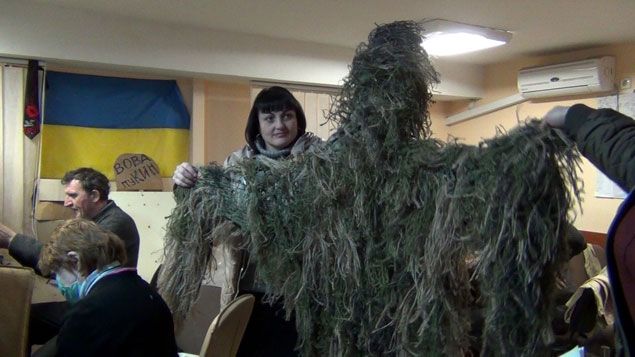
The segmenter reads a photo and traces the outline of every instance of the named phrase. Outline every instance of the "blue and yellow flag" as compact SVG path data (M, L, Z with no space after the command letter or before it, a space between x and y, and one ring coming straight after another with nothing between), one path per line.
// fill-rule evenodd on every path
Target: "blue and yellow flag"
M46 76L46 91L42 138L41 178L61 178L65 172L80 167L91 167L103 173L110 178L114 178L113 166L118 156L124 153L139 153L147 155L158 164L162 177L170 177L176 165L187 160L188 154L190 118L177 85L174 80L144 80L65 73L49 71Z

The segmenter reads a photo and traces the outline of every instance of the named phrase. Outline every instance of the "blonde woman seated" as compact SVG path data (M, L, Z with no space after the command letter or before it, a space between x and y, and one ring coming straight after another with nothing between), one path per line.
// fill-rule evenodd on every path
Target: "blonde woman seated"
M71 305L58 335L36 352L36 356L176 356L177 352L171 314L163 299L144 281L138 276L135 268L125 267L126 255L123 241L113 233L104 230L93 222L83 219L74 219L64 223L53 232L51 239L43 248L39 266L43 274L55 273L59 290Z

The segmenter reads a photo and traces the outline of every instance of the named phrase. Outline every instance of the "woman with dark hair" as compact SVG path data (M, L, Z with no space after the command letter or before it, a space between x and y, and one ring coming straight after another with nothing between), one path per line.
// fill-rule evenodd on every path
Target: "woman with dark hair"
M255 158L261 156L276 160L282 159L302 153L321 140L311 133L306 133L306 119L300 103L286 88L273 86L264 89L258 94L250 111L245 130L245 138L247 145L229 155L224 162L225 167L233 166L242 160ZM224 269L221 305L225 305L238 294L249 293L255 295L257 300L255 305L238 353L241 356L293 356L297 336L293 317L288 322L285 318L285 312L280 301L271 304L263 302L264 288L257 283L256 265L250 264L246 251L234 251L230 257L223 255L217 247L215 254L216 259ZM198 170L189 163L182 163L176 167L173 178L176 185L183 187L193 187L198 179Z
M247 143L243 148L234 152L227 157L224 163L226 167L234 164L240 160L253 157L257 155L262 155L274 159L278 159L304 152L312 145L322 141L312 133L306 133L306 120L304 112L299 102L287 89L277 86L273 86L264 89L258 94L250 111L245 130L245 139ZM193 187L198 177L198 170L189 163L185 162L176 167L173 177L175 184L182 187Z
M283 149L291 143L284 137L271 137L269 132L265 130L261 133L260 116L262 112L266 117L265 123L271 123L277 112L281 112L285 117L285 121L289 124L293 124L293 116L295 116L295 122L296 132L293 138L291 127L289 133L289 138L294 140L305 134L306 126L306 118L300 104L294 96L286 89L278 86L273 86L262 90L258 95L251 109L248 119L245 131L245 139L249 146L253 148L257 148L263 144L269 149L274 148ZM262 138L262 142L257 140L260 135Z

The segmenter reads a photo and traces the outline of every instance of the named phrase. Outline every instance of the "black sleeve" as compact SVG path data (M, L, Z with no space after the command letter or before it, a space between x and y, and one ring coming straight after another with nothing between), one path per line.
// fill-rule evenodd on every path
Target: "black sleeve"
M626 191L630 192L635 186L635 120L612 109L602 109L596 110L581 104L576 104L567 111L564 130L576 143L580 152L605 174Z
M112 334L118 336L110 325L111 321L104 308L101 308L91 302L80 301L68 314L66 319L57 337L57 356L73 357L92 356L115 356L116 354L112 347Z
M24 266L33 268L37 274L42 275L37 265L39 261L40 255L43 245L40 241L32 237L21 234L17 234L12 240L9 248L9 252L11 256Z

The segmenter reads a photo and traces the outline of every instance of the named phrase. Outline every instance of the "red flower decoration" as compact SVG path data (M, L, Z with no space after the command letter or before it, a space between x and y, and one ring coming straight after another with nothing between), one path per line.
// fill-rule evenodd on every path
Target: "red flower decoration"
M37 118L39 114L39 110L38 110L37 106L33 105L27 105L26 110L26 115L30 118Z

